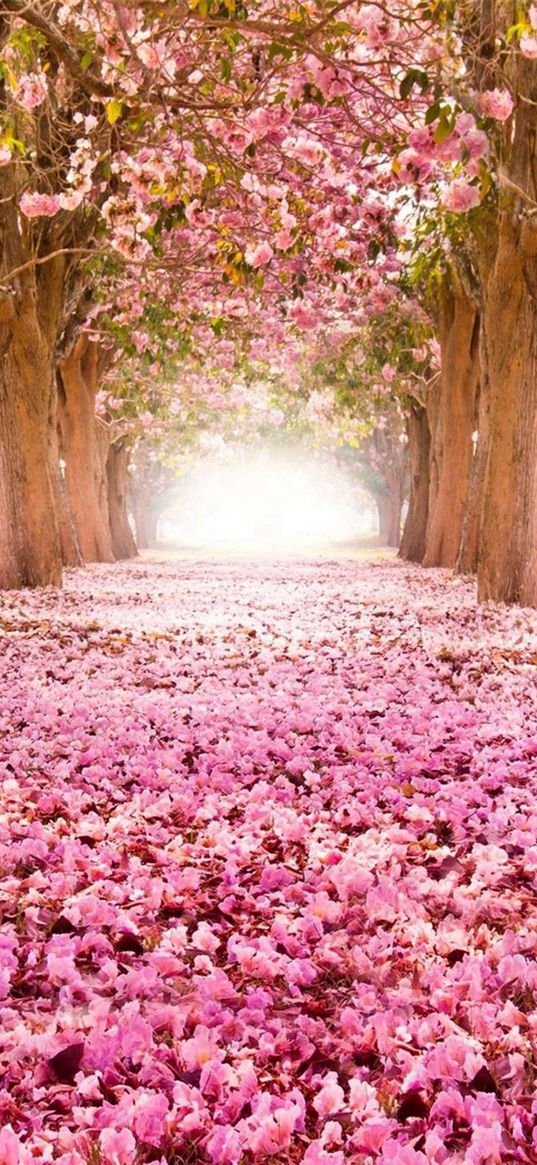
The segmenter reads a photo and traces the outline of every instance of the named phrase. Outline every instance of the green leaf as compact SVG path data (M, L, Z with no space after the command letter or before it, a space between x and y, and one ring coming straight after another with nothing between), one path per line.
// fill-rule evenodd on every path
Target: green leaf
M269 45L268 53L269 61L273 61L276 57L280 56L287 60L291 59L292 51L288 46L275 41Z
M93 54L87 50L83 55L80 62L81 68L85 70L90 67L93 61Z
M121 102L115 98L113 98L106 104L106 116L107 120L111 125L115 124L121 115L123 106Z
M454 121L453 117L447 118L443 115L438 123L434 133L434 139L437 144L441 144L448 139L453 131L454 125Z
M425 116L425 124L429 125L438 118L440 114L442 109L442 105L440 101L437 101L427 109Z
M400 84L399 91L401 99L406 99L410 94L415 82L414 70L411 70L404 78Z
M426 72L412 67L403 79L399 87L399 91L401 99L406 99L410 94L415 84L424 92L429 88L429 78Z

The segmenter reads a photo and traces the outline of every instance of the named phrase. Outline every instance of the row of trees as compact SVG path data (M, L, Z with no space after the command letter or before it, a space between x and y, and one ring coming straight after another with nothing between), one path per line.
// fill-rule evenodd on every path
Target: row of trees
M416 202L408 215L410 236L394 319L381 315L377 325L358 341L366 350L349 374L349 355L335 371L336 397L349 412L348 387L354 383L353 414L375 399L384 358L392 386L391 411L396 401L405 418L410 466L409 510L399 553L411 561L477 574L480 598L537 604L537 410L535 284L537 273L536 105L537 97L537 8L484 2L475 4L435 6L449 56L443 60L422 127L410 136L410 146L399 158L415 179ZM438 191L438 158L459 131L466 141L466 156L448 190ZM384 475L384 495L396 514L400 505L400 477ZM477 129L469 110L482 114ZM380 413L390 412L380 400Z
M280 311L280 296L292 299L311 276L337 274L338 255L327 252L320 227L313 234L310 220L346 185L352 151L365 131L355 131L357 102L370 123L377 81L387 103L395 101L385 60L362 81L352 45L354 26L337 19L351 4L320 3L297 11L284 5L256 5L251 12L237 3L144 4L23 2L7 0L0 7L0 323L2 354L0 405L0 585L9 586L59 584L63 564L116 554L128 544L127 530L114 529L124 486L125 441L108 440L106 429L93 415L98 382L110 360L116 364L126 327L145 370L169 383L189 345L199 368L243 340L224 331L248 310L248 297L266 292L266 323ZM349 214L355 196L343 193L333 222ZM306 189L314 168L318 175L316 190ZM170 319L175 321L175 336L168 336Z
M0 586L59 584L63 564L128 556L136 551L126 516L127 464L138 446L131 489L143 541L154 536L146 497L166 489L166 459L142 456L147 443L190 441L226 412L239 425L259 425L259 397L277 408L290 393L302 404L328 394L320 416L342 442L358 448L390 542L395 542L407 475L410 481L409 512L400 552L413 561L477 571L481 597L537 604L537 412L535 374L537 11L533 6L481 0L384 6L359 0L316 0L308 5L210 0L175 4L1 0L0 19Z

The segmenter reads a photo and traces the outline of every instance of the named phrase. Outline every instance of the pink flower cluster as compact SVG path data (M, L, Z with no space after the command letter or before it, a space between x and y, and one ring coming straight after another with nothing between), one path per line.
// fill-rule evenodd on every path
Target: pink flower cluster
M512 113L514 108L514 101L508 90L502 89L495 89L483 92L480 97L480 108L482 113L486 116L502 122L508 120Z
M3 594L0 606L3 663L0 684L0 1162L4 1165L177 1162L235 1165L267 1161L316 1165L489 1165L536 1160L535 1045L537 1025L537 614L476 604L470 584L380 559L369 564L347 561L264 563L138 563L71 574L63 592Z

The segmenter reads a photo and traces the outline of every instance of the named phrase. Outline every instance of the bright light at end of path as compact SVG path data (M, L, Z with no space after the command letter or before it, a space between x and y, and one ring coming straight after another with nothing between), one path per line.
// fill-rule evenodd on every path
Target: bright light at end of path
M336 466L322 462L318 458L265 452L237 454L232 461L203 460L188 476L178 490L177 497L161 520L160 535L164 541L187 547L228 548L233 547L248 552L279 549L291 551L328 544L348 542L375 530L373 508L368 496Z

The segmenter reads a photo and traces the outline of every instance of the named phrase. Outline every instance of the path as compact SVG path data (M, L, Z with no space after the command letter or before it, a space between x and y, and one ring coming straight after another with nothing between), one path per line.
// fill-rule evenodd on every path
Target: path
M389 562L165 563L94 569L70 576L62 596L27 593L1 596L0 809L0 1165L59 1159L66 1165L158 1161L228 1165L266 1160L324 1165L370 1161L403 1165L536 1160L533 1051L537 1022L537 612L476 608L468 583Z

